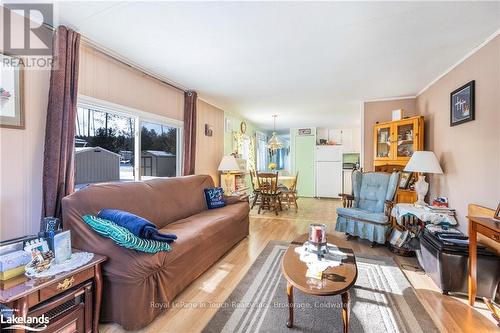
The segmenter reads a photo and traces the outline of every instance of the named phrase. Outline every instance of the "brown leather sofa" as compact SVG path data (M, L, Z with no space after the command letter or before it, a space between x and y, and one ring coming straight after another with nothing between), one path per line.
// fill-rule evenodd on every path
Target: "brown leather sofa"
M108 183L91 185L62 199L63 221L65 229L71 230L73 247L79 249L108 256L108 260L103 267L104 284L101 313L101 321L118 323L128 330L135 330L145 326L164 310L177 295L249 233L249 205L246 199L230 198L226 207L208 210L205 201L203 189L213 186L212 177L203 175L163 179L157 179L141 182ZM161 231L177 234L178 238L172 246L172 251L150 254L127 249L117 245L111 240L100 236L88 227L80 218L86 214L96 214L102 208L111 208L125 210L145 218L157 225Z

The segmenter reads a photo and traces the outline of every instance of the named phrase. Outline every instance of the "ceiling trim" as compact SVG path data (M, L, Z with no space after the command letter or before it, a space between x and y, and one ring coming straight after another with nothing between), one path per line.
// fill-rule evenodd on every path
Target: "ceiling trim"
M491 35L485 40L466 54L466 55L436 78L433 80L417 93L417 97L419 96L447 74L457 67L466 60L477 52L500 34L500 29L499 29Z
M373 102L392 101L397 100L414 99L418 96L415 95L413 96L409 96L395 97L391 97L375 99L366 100L362 101L362 103Z

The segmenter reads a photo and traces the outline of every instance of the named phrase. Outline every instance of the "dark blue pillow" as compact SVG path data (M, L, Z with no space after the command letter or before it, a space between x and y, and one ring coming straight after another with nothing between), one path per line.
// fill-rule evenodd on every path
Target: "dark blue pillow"
M213 209L222 207L226 206L226 202L224 198L224 192L222 188L220 187L216 187L214 188L208 188L204 189L205 197L208 209Z

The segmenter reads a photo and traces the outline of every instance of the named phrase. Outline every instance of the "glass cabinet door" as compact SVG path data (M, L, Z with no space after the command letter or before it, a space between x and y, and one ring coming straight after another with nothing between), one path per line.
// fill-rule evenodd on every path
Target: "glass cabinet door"
M414 126L415 124L412 120L412 122L398 124L396 130L397 147L396 152L397 158L409 159L413 154L416 149L415 148L417 143L415 139L415 130Z
M380 127L376 129L376 158L389 158L390 156L391 144L391 130L390 126L386 126L388 127Z

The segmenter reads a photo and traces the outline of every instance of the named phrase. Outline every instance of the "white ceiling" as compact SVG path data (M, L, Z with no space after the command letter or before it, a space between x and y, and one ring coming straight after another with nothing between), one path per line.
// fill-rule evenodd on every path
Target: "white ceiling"
M316 3L294 2L125 2L64 2L57 5L59 23L71 26L92 40L153 72L181 85L197 91L202 98L226 110L239 113L254 122L268 128L272 126L272 114L278 114L278 127L317 126L359 126L359 101L379 98L414 95L500 28L500 2L320 2Z

